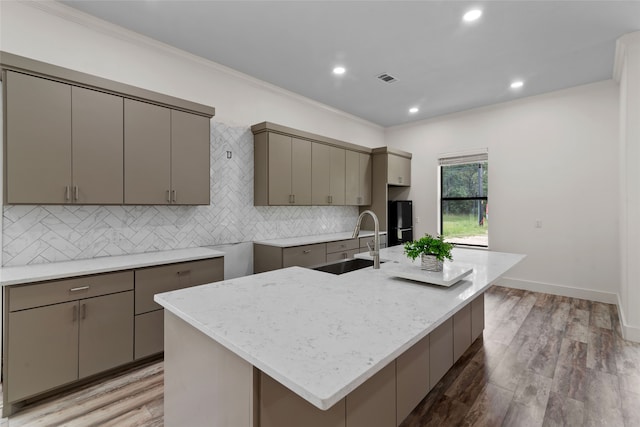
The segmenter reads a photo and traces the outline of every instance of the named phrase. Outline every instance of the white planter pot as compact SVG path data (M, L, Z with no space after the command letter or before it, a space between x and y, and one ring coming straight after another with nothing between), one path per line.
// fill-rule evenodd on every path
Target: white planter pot
M422 254L421 257L421 269L429 271L443 271L443 261L438 260L435 255L426 255Z

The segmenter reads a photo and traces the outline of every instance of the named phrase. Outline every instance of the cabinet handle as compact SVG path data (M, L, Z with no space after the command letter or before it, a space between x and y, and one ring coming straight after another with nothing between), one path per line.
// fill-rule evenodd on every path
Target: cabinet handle
M362 197L360 196L358 196L357 199L357 204L361 204Z
M172 190L172 200L174 203L177 202L177 192L176 190Z
M65 201L69 201L70 195L70 190L69 186L65 186Z
M76 322L77 321L78 313L78 306L74 304L72 312L73 313L72 318L72 322Z
M190 274L190 270L185 270L183 271L178 271L176 274L179 276L183 275Z
M401 183L402 183L403 178L402 177L398 177L398 182Z
M292 197L292 203L296 204L295 203L295 194L293 194Z
M70 292L76 292L86 290L87 290L91 287L88 285L86 286L78 287L69 289Z
M74 186L74 200L77 201L78 201L79 197L79 188L78 186Z
M170 195L170 190L166 190L166 198L167 202L171 203L169 202L171 202Z
M83 305L82 303L82 312L81 317L82 319L86 319L87 311L87 307L85 302Z
M311 253L311 250L305 250L304 249L303 254L306 254Z
M347 259L348 255L347 253L343 253L342 256L343 254L343 259Z

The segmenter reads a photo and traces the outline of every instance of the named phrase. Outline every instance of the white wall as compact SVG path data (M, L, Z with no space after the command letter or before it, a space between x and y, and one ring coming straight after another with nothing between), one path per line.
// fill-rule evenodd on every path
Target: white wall
M619 179L620 187L620 260L621 278L620 303L621 319L626 338L640 342L640 286L640 247L638 243L640 239L640 167L640 122L638 118L640 114L640 31L623 37L618 42L616 56L616 76L620 83L620 130L619 147L620 169Z
M227 68L107 23L55 2L20 2L2 0L0 4L0 50L42 61L215 107L217 112L214 120L233 126L248 126L265 120L357 144L372 147L384 145L383 129L371 123L286 91Z
M421 219L416 226L416 234L437 233L437 159L440 154L484 148L489 149L489 245L492 250L527 254L527 258L507 274L507 285L616 302L620 278L618 262L618 162L617 145L618 123L618 87L612 80L593 84L454 114L410 125L388 128L386 132L387 144L413 153L411 198L414 202L415 216ZM542 220L542 228L533 228L536 220Z

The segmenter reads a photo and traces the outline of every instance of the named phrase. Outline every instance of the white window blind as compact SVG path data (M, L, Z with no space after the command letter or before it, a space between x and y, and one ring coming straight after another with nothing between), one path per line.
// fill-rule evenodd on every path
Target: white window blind
M438 160L439 166L444 166L464 164L486 162L488 161L488 151L483 152L469 153L470 154L461 153L446 155L441 155Z

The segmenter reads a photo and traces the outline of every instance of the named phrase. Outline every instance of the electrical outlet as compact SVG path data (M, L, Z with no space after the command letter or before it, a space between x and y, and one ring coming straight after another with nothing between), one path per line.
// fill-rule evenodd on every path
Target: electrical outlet
M420 223L420 217L415 217L415 222L416 224Z
M542 228L542 220L539 220L539 219L535 221L534 227L540 229L538 228Z

